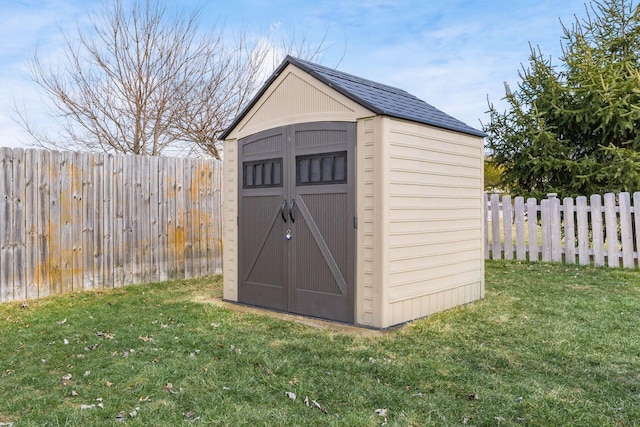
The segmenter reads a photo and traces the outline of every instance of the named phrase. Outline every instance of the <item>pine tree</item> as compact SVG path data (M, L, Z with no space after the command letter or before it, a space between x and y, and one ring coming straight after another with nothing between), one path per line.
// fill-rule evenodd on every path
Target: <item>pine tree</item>
M563 28L563 51L558 68L536 48L531 46L528 68L523 68L517 90L511 91L506 85L507 110L501 113L493 105L489 105L490 123L482 127L488 135L487 142L493 163L504 167L502 185L511 189L513 194L537 197L552 192L565 196L585 195L608 192L640 191L640 7L627 0L593 1L587 8L587 17Z

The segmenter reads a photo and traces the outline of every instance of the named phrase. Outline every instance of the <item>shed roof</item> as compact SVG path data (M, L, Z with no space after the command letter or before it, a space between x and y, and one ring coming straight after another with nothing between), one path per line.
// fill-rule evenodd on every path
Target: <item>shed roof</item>
M287 56L248 105L221 135L219 139L225 139L286 67L287 65L292 64L357 103L377 114L408 120L476 136L485 137L484 133L454 118L401 89L375 82L291 56Z

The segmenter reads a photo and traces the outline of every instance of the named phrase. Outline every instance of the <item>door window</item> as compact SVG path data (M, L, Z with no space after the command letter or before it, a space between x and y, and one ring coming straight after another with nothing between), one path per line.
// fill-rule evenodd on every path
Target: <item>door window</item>
M296 156L296 185L302 186L309 185L343 184L347 182L347 151L340 151L342 152L323 153L308 155Z
M243 162L243 189L279 187L283 187L282 176L282 158L273 158L275 159L270 159L255 161Z

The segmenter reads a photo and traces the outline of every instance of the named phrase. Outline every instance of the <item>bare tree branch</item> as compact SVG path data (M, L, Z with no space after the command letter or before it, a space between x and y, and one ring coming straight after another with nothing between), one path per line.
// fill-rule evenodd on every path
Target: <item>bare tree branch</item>
M163 0L115 0L106 3L99 13L91 18L87 30L78 27L73 35L65 35L65 56L52 68L37 51L28 69L32 78L50 100L52 112L60 126L63 140L38 132L29 121L26 113L16 108L19 122L31 137L41 145L59 147L65 143L93 150L144 155L159 155L169 148L208 154L220 159L217 137L246 104L261 82L268 60L273 53L273 42L253 42L243 33L231 43L220 26L203 33L198 26L199 10L189 14L182 12L176 15L169 12ZM286 54L294 52L298 56L316 60L322 53L326 35L317 47L309 48L306 36L299 40L292 36L290 45L284 41L278 51Z

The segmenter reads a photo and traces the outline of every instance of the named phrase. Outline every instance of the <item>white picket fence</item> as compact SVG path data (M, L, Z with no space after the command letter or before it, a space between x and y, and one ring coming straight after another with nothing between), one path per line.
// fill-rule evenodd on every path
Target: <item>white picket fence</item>
M631 268L639 268L640 228L640 192L631 193L623 192L618 194L592 195L588 198L584 197L558 199L555 194L549 194L546 199L540 201L530 198L501 196L497 194L485 195L487 208L485 212L485 259L496 259L563 262L573 264Z

